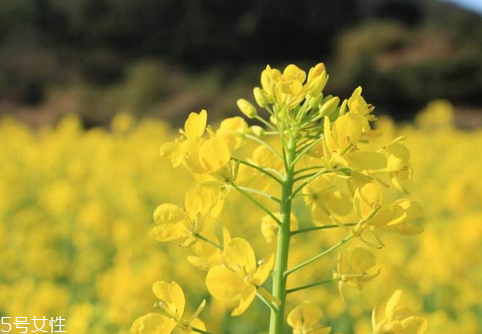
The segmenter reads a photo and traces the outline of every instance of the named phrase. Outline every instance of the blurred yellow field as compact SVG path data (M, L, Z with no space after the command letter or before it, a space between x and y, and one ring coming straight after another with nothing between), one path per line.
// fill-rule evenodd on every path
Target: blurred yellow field
M136 123L129 115L120 114L113 121L110 130L95 128L84 131L75 116L66 117L55 127L34 130L11 119L0 120L0 297L0 317L61 316L66 319L67 333L129 333L133 320L152 311L157 298L150 292L153 282L177 280L184 290L190 315L204 298L209 301L201 317L211 333L261 333L269 312L260 301L255 301L242 317L230 317L233 306L213 299L205 288L204 273L185 260L192 252L174 242L167 244L156 242L148 236L153 225L152 214L157 205L167 202L182 206L184 195L192 185L193 179L186 171L171 168L168 160L159 157L159 147L178 136L169 125L148 118ZM478 151L482 144L482 130L462 131L454 128L451 105L438 101L431 104L418 115L415 124L396 125L389 118L382 118L375 124L384 136L376 140L390 140L405 134L414 172L409 196L422 204L425 213L421 223L426 232L410 238L386 232L380 233L386 249L374 251L381 272L377 278L366 283L362 291L352 287L345 288L345 302L340 298L336 284L323 285L290 297L290 306L309 298L324 311L323 322L333 327L333 333L371 333L371 309L397 289L403 290L405 300L413 311L429 320L429 333L448 334L478 334L482 325L482 157ZM210 218L204 223L210 228L224 226L234 235L248 239L255 249L258 259L267 257L274 251L275 243L267 243L260 230L264 213L234 192L226 201L224 209L218 218ZM294 264L340 240L341 231L328 230L294 238L289 262ZM331 277L337 260L334 253L289 280L288 288ZM305 227L309 218L300 204L294 208L300 225Z

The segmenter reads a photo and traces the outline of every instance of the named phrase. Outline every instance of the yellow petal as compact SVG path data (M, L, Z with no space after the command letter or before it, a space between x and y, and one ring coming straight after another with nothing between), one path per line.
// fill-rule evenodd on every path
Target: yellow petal
M397 176L397 173L389 173L389 177L391 182L395 189L405 194L407 194L409 193L406 187L405 183L402 179Z
M346 147L350 144L356 145L358 142L361 136L363 128L363 119L358 115L353 113L349 113L339 117L334 124L333 135L338 146L342 149Z
M372 226L379 227L399 224L405 220L406 214L402 207L395 204L394 204L381 208L374 217L368 220L367 223Z
M263 284L268 278L270 273L273 268L274 264L274 254L272 254L267 261L261 264L256 271L257 272L253 275L253 279L256 281L256 285L259 286Z
M350 111L361 115L366 115L370 113L374 108L372 106L368 104L362 96L362 87L357 87L348 101L348 106Z
M171 161L172 165L174 168L179 166L182 162L180 152L180 143L174 142L170 142L172 143L166 143L161 146L160 151L160 155L163 157L169 158Z
M213 297L217 299L231 301L238 297L241 292L246 288L247 284L240 275L233 271L228 268L221 266L215 266L210 269L206 277L206 285L209 292Z
M242 238L233 238L227 245L223 252L223 256L226 262L229 267L243 275L250 274L254 273L256 269L256 260L254 252L251 246L248 241Z
M200 162L203 168L209 172L213 172L218 170L223 167L228 163L231 158L231 153L227 143L224 139L218 138L213 138L206 141L201 147L199 152L199 156Z
M323 327L325 328L320 328L313 330L315 331L310 332L310 334L328 334L330 333L332 328L330 327Z
M154 212L153 217L156 224L173 224L182 223L189 218L188 217L185 211L179 207L173 204L165 203L158 206Z
M366 249L358 247L354 251L350 253L349 260L350 265L353 272L357 274L359 273L363 273L374 267L376 263L376 259L372 252Z
M352 166L362 169L381 169L386 167L387 163L387 158L383 154L375 152L369 152L358 151L348 154L347 158Z
M318 205L313 205L311 208L311 214L313 222L317 225L327 225L331 223L331 219L329 215L325 210L325 209L321 207Z
M396 226L395 227L396 232L401 233L399 234L410 236L419 234L424 232L424 228L421 226L411 224L407 223L403 223Z
M206 331L206 327L204 323L199 319L196 318L190 323L191 327L205 331ZM199 332L192 331L188 331L186 332L182 332L180 333L192 334L196 334Z
M189 138L194 137L201 137L204 133L206 127L207 121L207 112L206 110L202 110L199 114L195 113L190 113L185 123L184 128L185 135Z
M318 63L318 64L310 69L308 76L308 82L309 82L320 76L324 72L326 72L326 69L324 64L322 63Z
M344 216L349 214L352 209L352 203L350 197L346 193L336 190L324 198L324 201L330 213L340 216Z
M399 307L401 299L402 291L400 290L396 290L387 302L385 309L385 314L387 318L391 319L394 317L396 309Z
M321 311L316 305L308 301L306 301L301 304L295 307L289 314L287 320L288 324L293 328L301 327L306 329L310 329L316 326L323 315Z
M184 204L186 210L189 214L191 218L192 219L197 213L201 213L203 214L207 213L203 209L203 200L196 188L195 190L188 191L185 195L185 199Z
M394 202L398 205L405 211L406 215L406 220L408 221L412 221L421 218L423 215L423 209L421 205L417 202L407 199L401 199Z
M426 333L428 325L426 320L424 318L416 316L411 316L401 321L401 325L403 329L403 333L402 331L401 334L422 334Z
M185 302L185 298L184 293L181 287L174 281L170 283L163 281L156 281L153 286L152 289L157 298L166 304L169 310L179 319L181 318L184 312Z
M250 305L254 299L256 295L256 289L255 287L251 285L247 285L244 290L240 293L238 306L232 311L231 315L234 316L238 316L244 313L246 310Z
M239 148L243 141L245 133L248 133L249 129L248 125L245 120L241 117L230 117L232 118L227 118L222 121L219 128L216 132L216 136L225 140L231 150Z
M403 144L399 143L395 143L387 146L387 167L389 171L399 171L407 167L409 163L410 155L409 150Z
M328 150L325 150L324 151L325 156L327 155L329 149L332 152L338 149L338 147L335 142L334 143L333 136L331 130L331 126L329 118L326 115L324 118L324 143L325 143Z
M362 219L368 218L376 209L380 207L383 201L383 190L379 183L371 182L364 185L355 192L354 202L356 211Z
M176 322L162 315L154 313L150 313L137 319L133 324L131 328L131 334L168 334L172 332L176 325Z
M222 257L221 250L208 243L203 241L195 242L191 247L191 249L196 256L188 256L188 260L191 264L199 269L207 271L212 267L223 263ZM217 239L214 235L207 233L202 233L206 238L213 241L213 242L218 243Z
M152 228L150 232L150 237L155 240L162 242L167 242L178 239L184 237L188 237L189 235L185 229L183 224L173 224L169 225L159 225Z
M306 73L294 64L290 64L284 69L283 73L283 77L287 80L293 80L298 82L302 84L305 81L306 77Z
M206 140L202 138L190 138L182 142L180 148L180 154L183 165L189 170L194 173L202 174L206 172L206 169L201 165L199 153L201 148Z
M177 239L186 234L186 232L183 227L183 224L186 224L189 220L187 213L176 205L168 203L165 203L158 206L154 212L153 216L154 220L157 225L152 229L150 233L151 237L159 241L169 241Z
M280 94L293 95L297 95L301 93L303 88L302 84L300 82L296 81L289 81L287 82L279 82L277 86L277 90L278 90Z

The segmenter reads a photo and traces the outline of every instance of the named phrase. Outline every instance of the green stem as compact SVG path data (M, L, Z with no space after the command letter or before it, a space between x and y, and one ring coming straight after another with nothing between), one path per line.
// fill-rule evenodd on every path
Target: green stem
M254 198L247 192L241 188L233 182L231 182L231 185L239 192L249 199L254 204L263 211L271 217L278 225L282 224L281 220L276 217L273 213L262 204Z
M281 224L279 230L276 257L274 271L272 293L280 302L278 309L271 311L270 321L269 334L283 334L286 297L286 285L287 277L283 274L287 269L290 239L291 235L290 228L290 223L293 185L294 181L294 169L292 163L296 157L295 149L296 145L292 139L287 148L287 152L285 164L285 177L283 181L281 202L280 205L280 216Z
M197 233L193 235L197 238L198 238L203 241L221 250L223 250L223 247L220 245L212 241L198 233Z
M338 279L330 279L316 282L306 285L291 289L287 290L287 294L293 293L299 291L311 288L317 286L333 282L334 281Z
M299 152L296 158L292 163L293 167L306 153L318 143L323 140L323 137L321 137L308 144L307 144L302 148L300 148L300 154Z
M277 129L270 123L268 122L263 118L258 115L254 117L256 118L255 119L261 122L262 123L268 128L272 130L277 133Z
M317 177L331 172L330 170L324 170L319 172L318 172L311 176L304 182L292 193L292 197L296 196L301 190L311 182L317 178Z
M313 166L300 169L296 171L295 172L296 175L303 172L312 170L317 169L326 169L326 166L325 166L319 165L321 166Z
M333 224L331 225L315 226L307 228L299 229L291 232L292 236L295 235L303 233L312 232L310 231L320 230L337 228L342 227L341 225ZM344 226L354 226L358 224L356 223L346 223L348 224L344 224Z
M193 327L192 326L192 331L195 332L205 334L213 334L211 333L206 331Z
M271 178L280 184L282 184L282 182L279 177L278 177L264 168L249 162L244 160L233 158L231 159L233 160L240 163L255 169L263 173Z
M349 235L333 246L319 254L307 260L288 270L286 270L284 274L286 277L296 271L314 262L338 248L353 238L353 235Z
M259 195L265 197L274 201L279 204L281 201L280 199L276 197L261 191L256 189L241 186L237 186L241 189L247 192L251 192L251 193Z
M283 158L280 153L275 150L271 145L259 138L255 136L250 135L246 134L245 137L254 141L264 146L269 150L276 156L282 160L283 160Z
M271 309L269 310L276 312L277 310L277 308L268 301L261 293L257 292L256 291L256 296L267 306Z

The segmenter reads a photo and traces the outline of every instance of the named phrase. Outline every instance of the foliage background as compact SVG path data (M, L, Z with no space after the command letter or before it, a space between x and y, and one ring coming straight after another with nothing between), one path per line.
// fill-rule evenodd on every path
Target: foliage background
M471 124L482 104L482 19L480 15L460 8L452 4L431 0L365 0L283 1L253 0L239 1L205 0L182 1L172 0L81 0L73 1L51 0L1 0L0 8L0 112L18 115L33 124L51 124L67 113L78 113L86 126L107 125L116 112L130 112L139 116L153 115L179 123L187 111L207 107L219 116L235 113L234 102L237 97L247 95L261 70L269 63L279 67L288 63L311 65L320 61L326 62L333 76L329 88L336 94L347 96L357 85L362 85L380 112L388 113L399 119L409 119L432 99L449 99L464 115L469 114L472 118L462 117L460 122Z

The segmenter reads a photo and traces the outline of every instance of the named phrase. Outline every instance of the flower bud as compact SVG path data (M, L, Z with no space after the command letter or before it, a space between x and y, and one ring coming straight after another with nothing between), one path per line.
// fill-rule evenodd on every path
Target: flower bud
M340 116L344 115L346 112L347 108L348 100L345 99L342 104L340 108L339 115Z
M251 130L254 135L258 137L263 137L264 135L264 129L262 127L254 125L254 126L251 127Z
M339 97L332 97L332 98L325 102L321 107L319 111L319 114L322 116L330 116L336 109L338 105L340 100Z
M258 87L255 87L253 91L253 94L257 104L261 107L263 108L267 107L269 103L268 98L266 94L263 90Z
M248 101L244 99L238 99L237 101L237 105L240 110L243 114L249 118L253 118L257 115L257 111L255 107Z
M307 100L309 101L308 105L309 109L313 109L317 108L317 107L323 99L323 94L321 94L314 98L310 96L307 96Z

